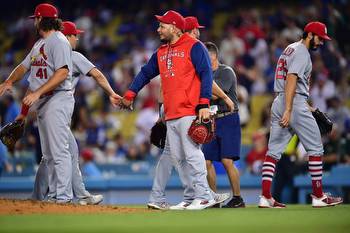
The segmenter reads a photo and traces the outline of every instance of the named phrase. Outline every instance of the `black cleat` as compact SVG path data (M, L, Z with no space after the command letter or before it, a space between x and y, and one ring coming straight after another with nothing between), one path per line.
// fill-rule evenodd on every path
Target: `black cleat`
M223 208L245 208L245 204L242 198L243 197L233 197L227 204L222 207Z

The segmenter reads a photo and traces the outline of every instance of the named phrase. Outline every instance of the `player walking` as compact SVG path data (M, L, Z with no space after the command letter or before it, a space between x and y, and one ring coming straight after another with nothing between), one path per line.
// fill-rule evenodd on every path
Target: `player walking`
M73 70L73 77L72 86L74 91L79 79L86 76L90 76L94 78L100 87L102 87L109 96L112 102L115 100L121 99L121 97L115 93L109 84L106 78L99 69L80 53L75 51L72 52ZM82 205L92 205L99 204L103 199L103 195L91 195L86 189L84 184L79 166L79 152L77 144L73 134L70 132L69 143L69 149L73 157L72 162L72 185L74 196L78 197L78 203ZM47 169L47 162L45 157L43 157L36 175L32 199L37 200L44 200L48 190ZM79 34L83 33L83 31L76 28L76 25L72 22L67 21L63 22L63 28L62 32L67 38L73 50L76 48Z
M168 181L170 178L173 165L170 154L170 147L165 146L156 166L155 171L155 175L149 200L147 207L155 209L166 209L170 208L172 210L183 210L192 203L194 196L194 192L193 188L190 184L190 179L189 174L179 174L186 176L181 178L182 181L189 182L184 184L184 199L179 204L175 205L169 207L166 201L165 189ZM197 18L193 16L185 17L185 32L195 39L199 39L200 34L199 29L205 27L200 25L199 24ZM234 104L231 100L213 80L212 93L218 96L225 101L225 103L230 112L234 110ZM228 199L230 195L229 193L214 193L211 189L211 192L214 197L216 204L220 204ZM164 110L163 105L160 109L160 118L164 118ZM159 101L162 103L162 96L160 95Z
M275 80L274 89L277 95L271 107L271 129L268 147L269 149L265 158L262 170L262 193L259 203L259 207L264 208L285 208L285 205L274 200L271 194L271 186L276 164L281 157L281 154L295 132L306 150L309 157L309 170L312 182L312 207L319 207L332 206L342 203L342 198L337 197L333 197L328 194L323 193L322 186L322 163L323 147L319 130L316 122L310 110L307 100L309 96L310 76L311 76L312 66L309 50L315 50L322 45L327 40L331 40L327 34L327 28L322 22L310 22L305 26L302 40L289 45L283 52L278 61L275 74Z
M48 169L49 192L48 197L60 203L64 203L71 202L73 197L72 188L72 156L69 150L69 146L70 124L74 106L74 102L71 79L72 79L72 51L68 41L64 35L60 32L62 22L58 17L58 10L52 5L45 3L37 5L34 15L29 18L34 18L34 24L41 38L35 44L30 52L20 65L16 67L5 82L0 87L0 94L12 88L12 84L23 78L24 74L30 70L29 80L29 89L26 96L23 101L22 113L26 113L31 105L37 102L38 124L43 156L47 157Z
M158 31L161 40L166 43L161 46L152 56L148 63L144 66L136 77L123 98L121 104L124 107L129 107L140 89L156 76L160 74L162 86L162 92L164 103L165 118L167 127L167 134L166 147L169 147L172 160L178 171L181 179L183 172L188 172L192 178L191 184L194 189L194 201L185 209L192 210L197 210L206 208L215 204L215 201L209 190L208 184L206 180L206 170L204 157L199 145L190 140L187 134L189 128L197 114L200 121L209 118L209 100L211 96L212 88L212 76L210 68L210 61L206 50L202 43L186 34L181 33L184 28L184 19L180 14L174 11L168 11L162 16L156 16L160 23Z

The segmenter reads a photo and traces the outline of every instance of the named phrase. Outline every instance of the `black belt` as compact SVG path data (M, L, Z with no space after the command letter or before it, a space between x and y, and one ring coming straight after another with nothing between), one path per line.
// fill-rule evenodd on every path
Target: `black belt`
M298 93L296 92L295 94L301 95L305 97L310 97L306 94L302 93ZM285 92L277 92L278 95L285 95Z

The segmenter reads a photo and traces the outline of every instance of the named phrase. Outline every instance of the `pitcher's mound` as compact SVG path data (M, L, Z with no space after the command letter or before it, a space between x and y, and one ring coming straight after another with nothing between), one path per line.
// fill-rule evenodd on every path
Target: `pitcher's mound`
M0 199L0 215L26 214L45 214L49 213L56 214L84 214L113 213L134 213L149 212L150 210L143 208L138 208L122 207L110 205L83 206L75 204L55 204L51 203L28 200L20 200L4 199Z

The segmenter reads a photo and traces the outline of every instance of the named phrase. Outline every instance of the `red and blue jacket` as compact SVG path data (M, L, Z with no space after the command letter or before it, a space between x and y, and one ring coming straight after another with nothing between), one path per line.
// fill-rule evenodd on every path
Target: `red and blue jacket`
M143 66L131 84L128 91L125 96L133 99L139 91L155 77L160 74L165 115L165 120L170 120L180 118L186 116L191 116L196 115L196 110L197 105L208 105L212 94L212 85L213 79L209 55L206 48L201 42L185 33L179 39L176 43L163 45L154 53L146 65Z

